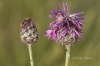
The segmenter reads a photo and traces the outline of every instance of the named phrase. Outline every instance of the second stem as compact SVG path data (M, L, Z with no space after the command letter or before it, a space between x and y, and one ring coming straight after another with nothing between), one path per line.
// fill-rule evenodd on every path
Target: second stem
M65 45L66 53L66 55L65 66L69 66L68 65L70 58L70 45Z

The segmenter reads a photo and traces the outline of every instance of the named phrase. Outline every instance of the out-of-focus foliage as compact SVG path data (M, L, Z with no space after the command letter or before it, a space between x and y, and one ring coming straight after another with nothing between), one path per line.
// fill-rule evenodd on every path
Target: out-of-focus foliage
M85 28L85 33L83 34L84 40L79 40L75 45L71 47L71 56L69 64L69 66L100 66L100 27L100 0L63 0L65 1L59 0L0 0L0 66L30 66L29 59L29 57L27 45L22 44L22 43L20 40L20 24L24 18L29 17L30 17L34 20L39 32L39 40L36 44L32 45L33 53L34 60L35 66L64 66L65 62L65 47L51 40L48 40L47 37L44 36L44 31L47 30L48 27L50 22L54 20L52 19L51 19L47 16L49 15L51 10L54 9L58 9L59 2L60 3L67 2L69 5L70 13L74 13L78 11L83 11L84 13L85 19L84 30Z

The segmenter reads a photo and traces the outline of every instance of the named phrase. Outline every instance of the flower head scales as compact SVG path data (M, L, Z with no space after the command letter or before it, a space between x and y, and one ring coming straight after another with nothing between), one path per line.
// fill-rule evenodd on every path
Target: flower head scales
M85 17L79 15L83 14L83 12L78 12L73 14L69 14L69 10L67 2L65 5L64 3L62 7L61 5L59 10L52 10L50 15L48 16L51 18L56 18L56 20L50 23L49 28L45 33L45 37L46 36L50 39L55 40L53 41L59 42L63 45L73 44L75 42L79 39L81 38L82 39L82 37L80 35L81 32L82 34L82 27L84 22L83 18Z
M28 17L29 18L25 18L21 24L21 30L20 34L21 40L24 44L35 44L33 43L37 42L38 38L38 31L33 20L32 19Z

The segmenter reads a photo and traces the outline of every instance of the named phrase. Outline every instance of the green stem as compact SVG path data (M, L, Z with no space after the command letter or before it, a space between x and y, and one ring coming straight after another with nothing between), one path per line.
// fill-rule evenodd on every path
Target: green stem
M34 65L32 54L32 49L31 44L28 44L29 55L30 57L30 62L31 66L35 66Z
M68 65L70 58L70 45L65 45L66 51L66 55L65 66L69 66Z

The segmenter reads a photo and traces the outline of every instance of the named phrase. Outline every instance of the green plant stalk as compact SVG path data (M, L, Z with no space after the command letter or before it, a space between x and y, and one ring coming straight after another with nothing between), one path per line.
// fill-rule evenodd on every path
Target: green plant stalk
M66 55L65 66L69 66L68 65L70 58L70 45L65 45L66 53Z
M28 48L29 52L30 62L31 66L35 66L34 65L32 54L32 49L31 44L28 44Z

